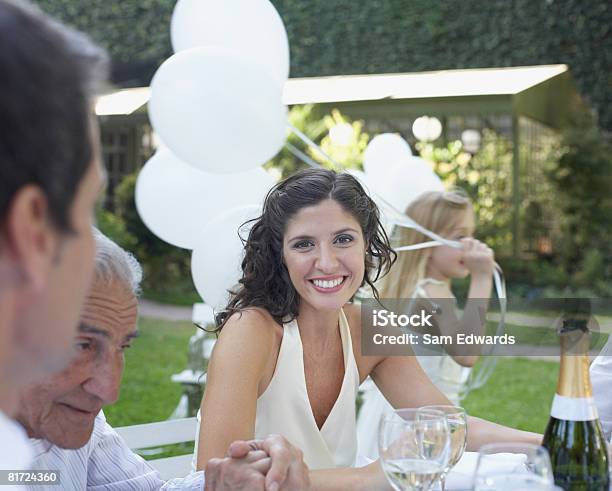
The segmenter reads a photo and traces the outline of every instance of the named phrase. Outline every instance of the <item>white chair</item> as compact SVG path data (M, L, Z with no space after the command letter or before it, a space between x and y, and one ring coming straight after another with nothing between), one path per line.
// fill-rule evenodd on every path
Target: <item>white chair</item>
M196 437L196 429L197 423L195 417L188 418L114 428L124 440L129 448L133 450L194 441ZM160 473L163 480L187 476L191 471L192 454L162 458L147 461Z
M212 307L204 303L194 303L192 311L192 320L193 322L203 326L210 325L215 325L215 320L214 311Z

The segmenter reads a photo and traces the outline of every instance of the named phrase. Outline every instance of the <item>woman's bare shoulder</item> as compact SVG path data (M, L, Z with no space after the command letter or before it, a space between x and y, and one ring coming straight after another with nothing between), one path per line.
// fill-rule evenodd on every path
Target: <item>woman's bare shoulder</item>
M278 324L266 309L259 307L248 307L233 313L227 320L221 331L222 334L227 329L232 330L248 328L259 330L260 329L268 329L278 325Z
M236 349L259 352L268 353L273 349L280 335L282 338L282 328L265 309L256 307L250 307L237 312L233 313L228 319L220 332L218 340L218 344L228 346L232 346Z

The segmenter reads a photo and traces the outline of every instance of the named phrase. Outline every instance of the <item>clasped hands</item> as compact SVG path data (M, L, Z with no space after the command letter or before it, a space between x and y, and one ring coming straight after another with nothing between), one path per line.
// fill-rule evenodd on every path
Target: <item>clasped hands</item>
M236 441L230 445L226 458L213 458L207 464L205 472L205 491L306 491L310 489L309 469L304 462L302 451L294 447L283 437L279 435L270 435L265 440Z

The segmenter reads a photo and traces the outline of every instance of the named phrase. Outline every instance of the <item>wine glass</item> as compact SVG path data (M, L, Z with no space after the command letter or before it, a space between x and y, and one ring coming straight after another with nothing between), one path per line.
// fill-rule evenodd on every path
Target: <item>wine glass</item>
M441 491L445 491L445 480L448 473L457 463L462 457L466 447L467 439L467 418L465 410L459 406L447 405L431 405L418 408L421 413L432 411L440 411L445 414L449 426L451 450L449 462L440 478L440 483Z
M433 410L422 414L418 409L399 409L388 415L382 417L379 427L379 453L383 470L392 487L397 491L427 491L439 478L448 464L450 456L450 433L447 421L443 412Z
M548 452L544 447L536 445L523 443L498 443L483 445L479 450L479 456L474 479L474 491L513 491L518 490L549 491L555 489L551 463Z

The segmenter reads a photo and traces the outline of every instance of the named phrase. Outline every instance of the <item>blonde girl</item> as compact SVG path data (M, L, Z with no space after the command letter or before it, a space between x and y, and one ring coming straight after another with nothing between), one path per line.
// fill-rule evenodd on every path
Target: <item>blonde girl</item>
M436 305L442 305L435 326L435 334L454 336L457 332L479 334L485 329L482 312L486 309L491 292L494 263L493 251L483 243L473 238L474 228L474 214L470 199L460 190L443 192L435 191L424 193L409 205L405 213L423 227L445 238L462 243L462 249L445 246L433 247L401 252L389 274L377 285L382 299L415 299L420 305L433 310ZM479 357L474 352L457 345L445 345L446 349L415 347L418 360L422 368L439 390L445 394L452 403L458 405L463 395L470 370ZM372 459L377 456L375 431L373 421L378 421L383 414L391 411L391 407L373 384L367 384L358 424L359 453ZM458 317L454 303L454 296L451 290L451 280L463 278L470 276L470 286L466 306L462 315ZM397 245L410 245L426 242L430 239L416 230L402 227L395 231L394 239Z

